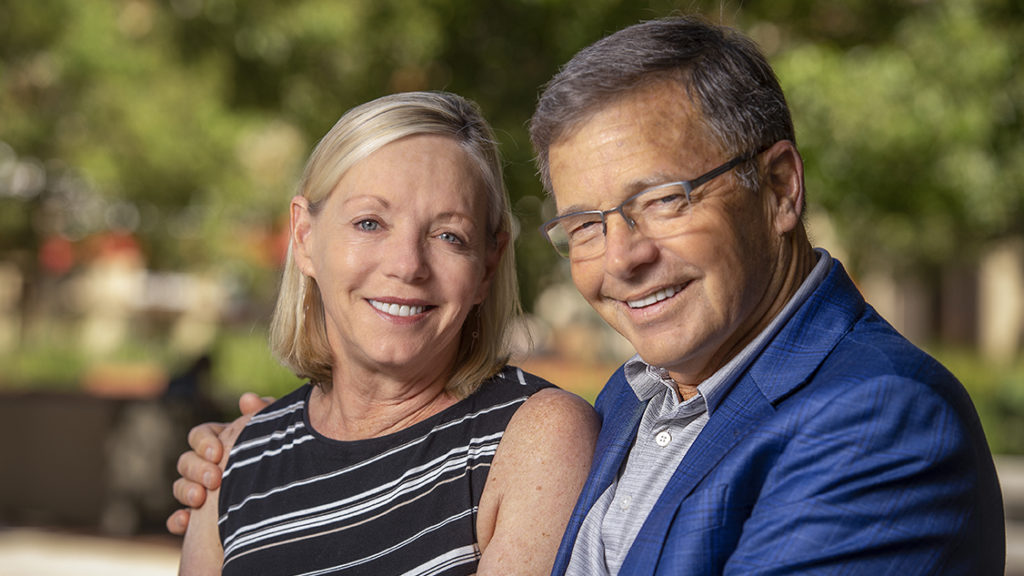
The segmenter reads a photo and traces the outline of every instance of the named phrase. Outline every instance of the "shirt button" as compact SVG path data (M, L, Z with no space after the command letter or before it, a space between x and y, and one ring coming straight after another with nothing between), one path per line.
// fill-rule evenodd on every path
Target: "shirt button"
M663 447L667 446L671 441L672 437L669 431L663 430L656 435L655 440L658 446Z
M626 496L620 501L620 506L622 510L628 510L631 504L631 498L630 496Z

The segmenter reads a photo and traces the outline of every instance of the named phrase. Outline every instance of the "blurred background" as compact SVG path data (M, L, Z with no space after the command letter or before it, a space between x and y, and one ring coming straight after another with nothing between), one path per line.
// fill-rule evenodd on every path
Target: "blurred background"
M1024 503L1020 455L1024 454L1024 70L1024 5L1018 0L775 0L771 2L619 0L95 0L0 1L0 574L66 574L61 561L76 561L74 573L110 573L127 561L130 573L174 574L179 541L162 533L176 461L192 424L231 417L242 390L277 396L299 384L266 351L266 328L286 247L287 206L303 163L317 141L349 107L389 92L425 89L451 90L476 100L497 131L506 160L506 177L522 232L516 244L523 299L534 346L521 352L516 362L590 399L631 350L590 311L570 283L567 268L534 230L552 209L536 178L526 126L541 85L577 50L618 27L685 11L740 28L761 43L789 98L806 167L812 241L842 259L869 299L901 331L952 368L972 394L999 464L1011 519L1010 574L1024 553L1017 541Z

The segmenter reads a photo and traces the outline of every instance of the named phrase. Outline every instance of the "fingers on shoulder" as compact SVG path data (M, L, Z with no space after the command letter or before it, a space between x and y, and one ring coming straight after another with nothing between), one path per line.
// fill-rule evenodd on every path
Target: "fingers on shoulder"
M275 399L272 397L261 397L252 392L247 392L242 395L239 400L239 408L241 413L248 415L254 414L270 405Z
M187 437L189 445L196 452L216 458L220 455L215 453L211 454L210 449L216 452L219 448L219 442L218 437L224 430L226 424L215 422L208 422L193 427L190 430Z
M167 519L165 523L166 529L172 534L180 536L184 535L188 524L190 511L186 509L180 509L173 512Z
M250 414L241 416L226 426L218 436L223 446L225 453L229 452L234 445L241 432L251 419L253 415Z

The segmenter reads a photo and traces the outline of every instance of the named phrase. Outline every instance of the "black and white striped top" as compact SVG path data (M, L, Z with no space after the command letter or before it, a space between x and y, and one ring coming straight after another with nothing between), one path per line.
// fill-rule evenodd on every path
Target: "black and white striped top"
M335 441L312 430L306 408L312 387L307 384L274 403L254 417L242 432L231 451L220 494L220 536L224 551L224 574L462 575L475 573L480 553L476 535L477 507L496 448L511 417L530 395L552 384L512 366L485 382L476 393L435 415L393 435L352 442Z

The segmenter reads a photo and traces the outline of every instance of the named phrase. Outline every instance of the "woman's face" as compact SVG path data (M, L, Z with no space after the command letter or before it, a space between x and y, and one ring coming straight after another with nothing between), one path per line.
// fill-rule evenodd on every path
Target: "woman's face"
M347 368L360 368L402 379L435 379L447 375L458 349L463 324L472 308L483 300L501 252L486 235L486 190L471 159L454 140L442 136L418 135L407 137L384 146L348 170L315 216L309 212L307 200L296 196L291 207L293 251L300 270L317 281L323 299L329 340L334 356L335 374L345 373Z

